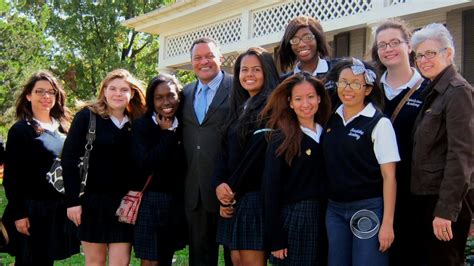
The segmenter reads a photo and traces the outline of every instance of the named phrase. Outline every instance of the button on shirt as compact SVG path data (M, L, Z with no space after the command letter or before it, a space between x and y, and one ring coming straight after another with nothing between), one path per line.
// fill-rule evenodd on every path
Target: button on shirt
M387 77L387 71L383 74L380 80L381 84L383 84L383 89L384 87L385 94L388 100L391 100L398 96L402 91L408 88L413 88L422 77L418 71L416 69L412 68L413 72L414 72L410 80L406 83L402 85L397 88L393 88L388 84L386 79Z
M207 92L207 103L206 114L212 101L215 95L220 84L224 77L224 75L222 71L220 71L216 77L211 81L207 84L209 88ZM195 110L197 109L197 101L199 94L203 92L202 89L205 85L199 79L197 86L196 93L194 99L193 105Z

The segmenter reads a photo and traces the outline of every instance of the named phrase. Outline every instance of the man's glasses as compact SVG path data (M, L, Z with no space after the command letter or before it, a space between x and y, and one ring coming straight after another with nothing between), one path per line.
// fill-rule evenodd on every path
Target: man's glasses
M52 97L56 96L57 95L57 91L53 89L53 90L40 89L37 89L33 91L38 95L43 97L47 95L51 96Z
M424 53L417 53L415 56L415 60L417 61L421 61L422 58L425 57L425 59L431 59L435 57L438 53L444 52L447 48L443 48L437 51L431 50L424 51L426 52Z
M336 82L337 87L343 89L347 87L348 85L351 89L355 90L359 90L363 87L367 86L368 85L363 85L357 82L351 83L350 83L346 81L338 81L340 82Z
M388 42L381 42L377 44L377 48L380 50L385 50L389 45L391 48L395 48L397 47L402 43L407 43L409 42L398 40L400 39L394 39Z
M315 36L311 34L306 34L308 35L304 35L302 38L294 37L289 41L291 45L296 45L300 43L302 41L306 43L309 43L315 39Z

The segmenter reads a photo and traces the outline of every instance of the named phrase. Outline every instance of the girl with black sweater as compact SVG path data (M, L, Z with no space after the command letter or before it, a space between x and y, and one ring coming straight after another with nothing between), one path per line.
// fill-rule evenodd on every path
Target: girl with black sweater
M324 170L320 138L322 128L330 114L331 104L323 83L306 73L300 73L287 78L273 91L267 104L262 112L262 117L269 117L266 127L274 130L269 133L269 146L266 154L263 181L264 203L265 238L267 246L273 256L273 263L280 265L323 265L326 256L322 244L324 233L323 220L324 200Z
M270 93L278 84L278 72L270 54L262 48L254 47L239 55L236 61L234 71L234 84L230 99L230 116L226 128L223 156L215 171L214 176L216 183L216 194L221 204L220 211L221 217L218 228L218 242L230 247L232 260L234 265L266 265L263 238L263 217L261 188L264 157L266 145L263 132L255 131L261 127L258 116L263 108Z
M371 50L372 58L382 74L380 84L384 91L385 108L383 113L391 118L399 105L403 100L403 104L397 116L392 121L397 140L401 161L397 163L396 171L397 175L397 188L396 205L394 221L395 240L390 250L390 265L402 265L406 260L407 254L414 254L407 257L413 257L417 247L413 245L412 236L418 233L413 231L413 214L418 211L413 208L410 189L412 149L413 145L412 136L413 127L417 116L421 109L424 101L423 91L428 83L413 66L413 59L414 53L410 44L411 33L403 20L390 19L384 22L376 29L376 36Z
M67 230L66 207L63 195L56 190L46 179L46 174L51 167L55 158L60 155L66 134L69 128L70 119L68 110L65 106L65 93L60 84L52 74L46 71L39 71L31 76L27 83L25 84L16 104L16 113L18 120L9 130L6 151L4 186L8 202L3 219L5 223L14 223L14 227L19 233L12 236L13 246L11 252L16 257L14 265L53 265L54 260L64 259L79 252L79 242L71 230Z
M173 228L170 222L170 215L172 211L177 212L180 207L184 217L183 196L185 167L184 158L184 151L182 143L179 122L176 115L181 97L182 86L174 76L161 74L151 80L147 88L146 95L147 111L145 115L134 122L132 129L132 151L137 170L133 177L132 190L141 191L146 183L148 176L152 176L149 184L144 193L135 226L134 250L137 257L141 259L141 266L162 265L171 265L174 249L171 242L180 234L176 232L171 232ZM178 230L187 230L186 226Z
M64 181L68 203L67 215L79 228L79 236L83 246L87 265L105 265L107 258L110 265L128 265L130 260L131 243L133 236L133 225L118 222L115 212L120 204L121 199L129 190L129 183L132 178L133 163L131 153L131 127L130 123L144 113L145 98L139 83L128 71L119 68L109 73L101 83L98 97L96 102L84 108L76 114L68 136L65 142L62 158ZM81 180L78 166L81 157L85 151L86 138L91 112L95 113L96 121L95 139L89 160L89 167L86 187L83 195L79 197Z
M326 218L329 246L328 265L387 265L388 261L387 251L394 239L393 222L395 203L396 184L395 175L395 163L400 160L394 131L390 121L380 111L383 101L382 92L376 82L376 76L373 68L357 59L352 58L343 60L332 69L338 75L337 90L342 104L330 118L323 136L323 144L325 163L328 176L328 196L329 200ZM359 217L362 209L368 216Z

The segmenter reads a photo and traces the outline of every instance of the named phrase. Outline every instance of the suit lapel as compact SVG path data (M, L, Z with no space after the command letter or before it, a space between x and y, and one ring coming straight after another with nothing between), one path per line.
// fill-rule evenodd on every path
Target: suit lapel
M189 116L192 116L193 122L194 120L196 124L199 124L196 114L194 106L194 99L196 94L197 86L198 83L196 82L192 84L191 83L191 87L187 92L187 94L185 90L185 94L184 97L190 100L186 101L185 111L186 110L190 110L189 112Z

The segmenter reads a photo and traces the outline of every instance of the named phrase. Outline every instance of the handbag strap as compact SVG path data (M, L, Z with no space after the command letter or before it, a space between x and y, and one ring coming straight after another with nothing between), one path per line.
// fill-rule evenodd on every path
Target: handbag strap
M390 119L392 123L393 123L401 110L405 104L408 100L410 96L412 96L415 91L420 87L423 81L422 77L406 94L403 98L399 103L393 113Z
M89 161L90 153L93 147L93 143L95 139L96 135L96 117L95 113L90 110L90 116L88 130L86 137L87 142L85 146L85 152L82 161L83 166L82 167L82 174L81 179L82 177L80 189L79 196L82 196L84 194L85 188L87 181L87 176L89 164Z
M142 193L144 192L150 183L152 178L152 175L149 175L145 184L141 192Z

